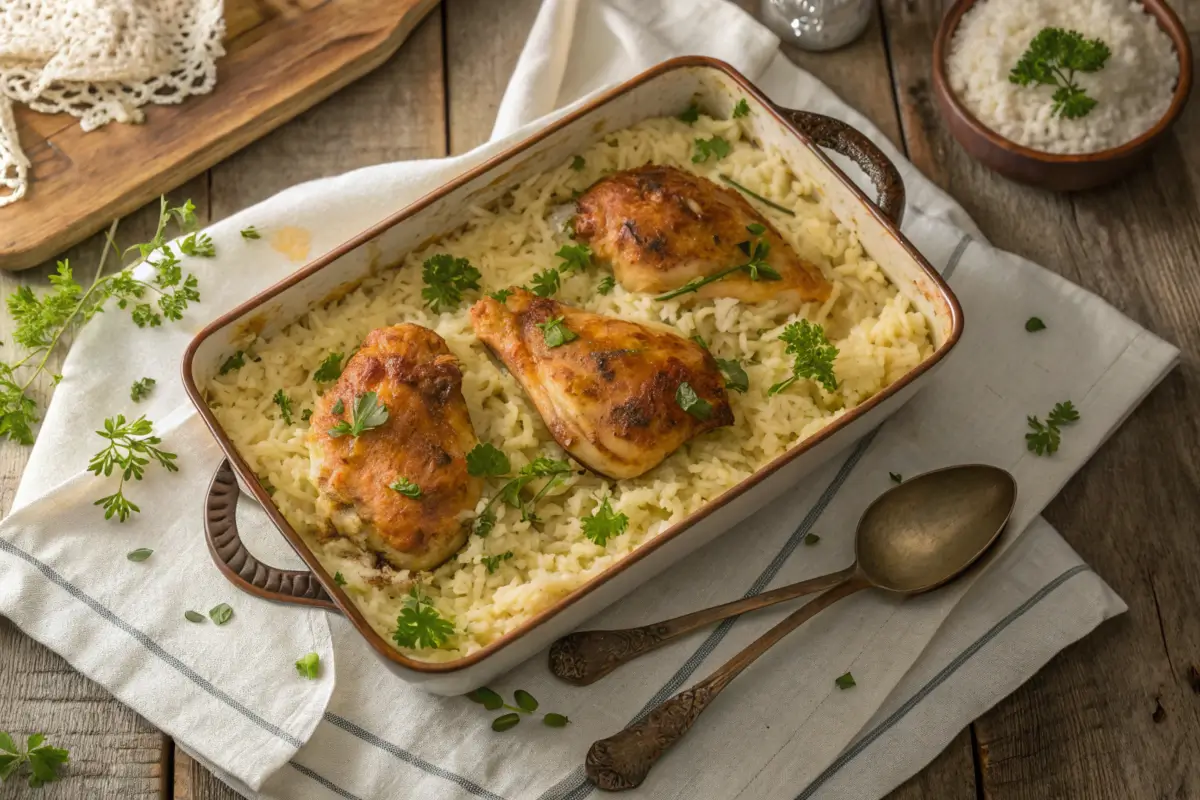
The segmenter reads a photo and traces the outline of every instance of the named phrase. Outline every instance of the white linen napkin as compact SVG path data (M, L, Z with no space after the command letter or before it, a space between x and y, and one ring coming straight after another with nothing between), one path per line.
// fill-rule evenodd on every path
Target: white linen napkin
M955 462L984 461L1010 469L1021 492L1011 528L988 567L939 592L903 602L865 592L830 609L780 644L731 685L634 797L877 798L927 764L968 722L1028 678L1037 667L1125 606L1037 514L1173 364L1178 353L1095 297L1021 258L990 248L957 205L916 172L864 119L780 55L773 35L723 0L546 0L502 104L494 142L460 158L379 166L294 188L210 228L219 257L195 264L206 299L179 330L136 331L114 315L100 315L74 346L17 498L21 509L0 526L0 612L109 688L248 797L580 798L591 793L580 768L588 744L621 728L650 706L704 676L794 607L771 609L697 633L585 689L568 687L548 675L543 655L523 665L493 686L507 695L521 687L573 721L562 730L527 721L506 734L493 733L483 708L460 698L430 697L392 677L343 619L237 595L211 564L200 541L199 495L220 458L173 378L185 341L202 323L296 268L262 242L242 242L237 231L252 224L267 232L288 225L311 231L315 256L546 122L527 122L670 56L698 52L728 59L780 103L839 116L875 137L903 171L910 196L904 231L949 280L964 305L967 332L934 383L882 427L750 520L591 621L597 628L641 624L843 567L851 561L854 524L866 503L889 485L889 471L909 475ZM104 488L82 469L91 450L90 432L141 375L162 376L149 413L180 453L184 473L153 476L135 487L144 514L127 526L102 524L89 503ZM1024 449L1025 416L1073 399L1083 417L1064 434L1062 449L1051 458L1035 458ZM234 623L200 630L181 621L182 608L223 601L236 606ZM321 682L298 681L291 661L314 648L327 666ZM124 553L138 546L157 546L152 562L125 565ZM244 524L280 550L260 514ZM1047 321L1047 331L1029 335L1022 326L1034 314ZM859 685L838 691L832 679L848 670ZM801 544L810 531L823 537L815 547Z

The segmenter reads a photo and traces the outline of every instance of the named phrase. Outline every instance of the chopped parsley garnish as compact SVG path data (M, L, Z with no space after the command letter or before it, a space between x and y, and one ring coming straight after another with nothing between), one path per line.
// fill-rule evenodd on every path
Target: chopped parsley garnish
M564 475L569 475L572 471L569 461L539 457L532 462L519 470L516 477L508 481L488 502L473 524L472 529L475 535L485 537L491 532L497 520L492 508L497 499L512 508L520 510L522 521L535 522L539 520L534 512L537 502L553 488L561 483ZM527 484L539 478L549 478L529 503L522 500L521 493ZM493 468L499 466L498 460L494 460L494 456L489 455L488 459L494 461L489 466ZM488 473L492 476L497 476L494 471ZM468 471L472 470L469 462Z
M466 458L468 473L473 476L480 477L501 477L507 475L511 470L511 464L507 455L500 449L489 443L479 443L467 453Z
M735 106L732 112L732 118L736 119L748 116L750 112L750 108L746 99L742 97Z
M418 586L414 584L404 602L404 606L397 618L397 627L391 636L398 646L413 649L433 649L440 648L454 632L454 625L441 617L437 610L430 605Z
M712 404L700 397L688 382L681 382L677 388L676 397L678 405L694 417L702 421L710 418L713 410Z
M240 231L241 238L248 240L257 240L261 238L260 232L253 226L249 226Z
M511 288L506 288L491 292L487 295L502 304L506 303L507 298L514 292Z
M313 413L313 409L306 409L308 408L302 410L301 415L301 420L306 422L310 420Z
M678 115L678 119L690 125L697 121L700 114L700 110L697 104L693 101L683 112Z
M1027 449L1039 456L1055 453L1059 448L1061 440L1061 427L1079 420L1080 416L1070 400L1056 404L1048 415L1045 423L1041 422L1037 416L1029 416L1027 420L1030 432L1026 434Z
M352 412L352 420L348 422L343 420L328 431L329 435L335 438L347 435L357 437L368 430L382 426L388 419L389 415L386 406L379 403L376 392L370 391L356 397ZM333 413L341 413L335 405ZM345 408L341 398L337 403Z
M6 781L10 777L15 774L22 764L28 764L30 773L28 783L31 788L38 788L59 778L58 769L69 761L69 754L67 750L46 745L44 734L35 734L28 737L24 748L19 748L9 733L0 731L0 782Z
M531 291L536 295L540 297L551 297L560 287L560 275L557 269L548 269L535 275L532 281L532 286Z
M318 678L319 664L319 654L312 652L303 656L295 662L295 666L300 677L312 680Z
M407 497L415 499L419 499L422 495L420 487L406 478L399 475L389 486L389 488Z
M283 389L279 389L272 398L274 403L279 407L281 416L285 424L289 425L293 424L292 415L292 401Z
M589 540L602 547L606 545L608 540L623 533L627 529L628 517L623 513L614 513L610 503L609 497L605 497L599 507L590 515L582 518L582 526L584 534Z
M732 186L747 195L781 212L790 216L796 216L794 211L770 200L756 193L724 174L719 174L719 178L724 182Z
M132 383L130 395L133 402L139 402L150 395L156 383L155 379L146 377Z
M321 363L313 373L312 377L315 382L324 383L328 383L337 380L343 371L342 362L344 354L340 352L332 352L325 357Z
M570 163L570 169L577 171L584 170L586 163L585 159L579 155L575 155Z
M835 684L839 689L844 690L856 686L855 680L851 673L849 672L835 678Z
M554 254L564 262L558 266L559 271L566 273L575 270L584 271L591 265L592 253L591 248L586 244L578 244L574 245L564 245Z
M347 583L346 579L340 571L336 571L333 577L334 582L339 586L345 586Z
M223 376L232 371L239 369L245 365L244 352L239 350L232 355L223 363L219 369L219 375Z
M176 455L162 450L156 446L163 440L153 435L153 423L142 416L132 422L127 422L123 414L105 420L104 429L95 432L109 443L107 447L92 457L87 468L95 475L109 477L115 470L121 476L116 493L96 500L93 505L103 506L106 520L116 516L120 522L126 521L132 513L140 513L140 508L125 497L123 490L125 482L131 479L141 481L146 467L152 459L169 472L177 472Z
M731 152L731 146L728 141L719 135L715 135L707 140L698 138L694 139L694 151L691 159L693 163L702 163L708 161L710 157L714 160L721 160Z
M736 360L717 358L715 360L725 379L725 388L744 393L748 391L749 385L749 378L741 364Z
M486 567L489 574L494 573L499 566L501 562L511 559L513 555L511 550L499 555L481 557L481 563Z
M768 396L776 394L802 378L812 379L820 384L830 393L838 388L833 366L839 350L827 340L823 328L806 320L801 320L787 325L779 338L786 343L785 353L794 355L793 376L769 388Z
M443 253L435 255L424 261L422 275L425 286L420 293L427 306L436 313L457 307L462 299L462 291L472 289L479 289L480 272L465 258L456 258L452 255Z
M1027 332L1037 332L1045 329L1046 327L1045 323L1038 317L1030 317L1026 322L1024 327Z
M548 348L554 348L578 339L578 335L565 326L564 318L558 316L543 323L536 323L537 327L542 330L545 344Z
M1085 39L1080 32L1053 27L1042 28L1031 41L1027 49L1009 75L1010 82L1021 86L1042 85L1057 87L1052 96L1053 105L1050 113L1070 120L1086 116L1098 103L1075 80L1076 72L1091 73L1103 68L1111 54L1110 48L1100 39Z
M694 278L679 288L655 297L657 301L665 301L689 293L697 291L704 286L722 279L732 274L745 271L753 281L766 280L774 281L781 280L781 275L765 261L770 251L769 243L761 239L756 239L752 244L749 240L738 243L738 248L749 258L746 262L717 272L707 276ZM760 233L766 230L761 225L753 224L746 229L754 234L756 230Z
M611 275L605 275L599 282L597 286L597 292L601 295L608 295L615 287L615 278Z
M810 533L805 536L804 541L805 546L811 546L815 545L820 541L821 537L814 533Z

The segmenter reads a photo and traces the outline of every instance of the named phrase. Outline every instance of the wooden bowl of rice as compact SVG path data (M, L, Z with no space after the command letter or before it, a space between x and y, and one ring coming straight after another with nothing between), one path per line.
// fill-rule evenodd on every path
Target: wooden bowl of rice
M1163 0L1143 0L1141 4L1170 40L1179 63L1178 76L1165 113L1149 128L1128 141L1091 152L1055 153L1026 146L1002 135L979 120L953 90L948 67L955 35L965 14L977 5L980 0L958 0L944 15L934 42L933 79L938 106L953 136L971 156L999 174L1019 182L1054 191L1071 191L1091 189L1122 178L1139 165L1155 145L1165 137L1185 106L1192 86L1192 54L1187 31L1177 16ZM982 0L986 2L1005 2L1009 0Z

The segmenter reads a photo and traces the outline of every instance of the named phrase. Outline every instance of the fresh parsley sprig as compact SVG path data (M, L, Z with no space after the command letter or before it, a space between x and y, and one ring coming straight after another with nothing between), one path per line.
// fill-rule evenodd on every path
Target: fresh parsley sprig
M1040 456L1056 453L1061 443L1061 427L1076 422L1080 419L1079 413L1070 400L1056 404L1048 415L1045 423L1041 422L1037 416L1031 415L1026 420L1031 431L1025 435L1028 450Z
M1047 26L1036 35L1009 75L1009 81L1020 86L1039 85L1054 86L1052 113L1067 119L1076 119L1087 115L1099 103L1076 83L1076 72L1093 73L1103 68L1111 54L1110 48L1101 39L1086 39L1077 31Z
M558 270L552 268L536 274L533 278L530 290L533 294L543 298L551 296L557 292L561 284L561 276Z
M347 435L356 438L368 430L382 426L389 419L389 413L386 406L378 402L378 394L372 390L359 395L355 398L350 421L343 420L328 430L328 434L335 439ZM335 414L344 412L344 403L340 398L332 410ZM340 411L337 406L342 406Z
M541 323L535 323L538 328L542 330L544 342L547 348L554 348L566 344L579 338L578 334L570 330L566 325L563 317L556 317Z
M590 540L603 548L609 539L624 533L628 524L628 517L623 513L614 513L610 503L610 499L607 495L602 502L592 514L582 518L582 527L584 535Z
M169 472L177 472L179 467L174 463L177 455L158 449L161 439L153 434L153 423L142 416L129 424L123 415L105 420L104 429L95 432L108 442L107 448L92 457L87 469L97 476L110 476L115 468L121 475L117 491L96 501L94 505L103 506L106 520L116 515L120 522L126 521L131 514L140 512L140 508L125 497L123 492L124 482L131 480L142 480L146 467L153 459Z
M438 649L456 632L453 623L444 619L430 603L417 584L413 584L408 595L404 601L404 606L397 618L397 627L392 636L397 645L411 649Z
M166 230L173 220L185 231L198 225L191 200L178 207L170 207L163 196L156 231L150 241L134 245L122 252L114 240L118 222L114 220L106 235L108 244L102 252L95 276L86 287L75 279L70 263L66 260L58 262L56 273L50 277L51 291L40 296L28 286L22 286L7 298L7 307L16 325L12 339L28 352L12 363L0 362L0 437L7 437L23 444L33 444L33 427L38 421L38 403L26 393L46 366L61 340L102 311L108 300L114 297L119 308L129 310L133 322L140 327L159 327L164 319L178 321L189 304L200 299L197 278L191 274L184 275L181 261L166 244ZM119 271L104 276L104 270L111 254L119 261L133 251L139 255ZM152 264L155 273L148 281L133 277L133 269L143 262ZM157 295L157 303L143 302L148 295ZM22 369L28 370L21 378L16 375Z
M462 291L479 289L480 272L465 258L456 258L452 255L443 253L435 255L424 261L422 275L425 286L421 293L423 300L435 313L456 308L462 299Z
M786 344L785 352L794 356L793 375L785 380L770 387L768 391L768 397L777 394L801 378L811 379L819 383L829 392L835 391L838 385L833 366L839 351L826 337L822 327L806 320L802 320L788 324L778 338Z
M38 788L59 778L58 769L69 761L69 751L45 744L45 735L35 734L28 737L24 748L20 748L9 733L0 731L0 782L4 782L15 774L22 764L28 764L30 773L28 784L31 788Z
M748 240L738 243L738 248L749 258L746 262L703 277L694 278L679 288L655 297L659 301L666 301L685 294L697 291L702 287L738 272L747 272L753 281L766 280L774 281L781 280L781 275L765 261L770 251L770 244L759 237L752 242ZM745 227L752 235L761 237L767 228L757 222Z
M485 538L491 531L498 520L492 506L498 501L520 511L522 521L537 522L538 518L534 512L537 502L553 488L561 483L564 477L572 471L569 461L540 457L526 465L491 498L476 518L472 526L473 534ZM511 463L506 454L489 443L480 443L468 452L466 459L469 474L476 477L505 477L511 472ZM523 489L537 478L548 478L546 482L530 501L524 501L521 496Z
M320 383L328 383L337 380L340 376L343 370L342 361L345 355L340 352L332 352L326 356L321 363L313 373L313 381Z
M567 273L574 271L584 272L592 265L592 252L588 244L581 244L565 245L554 254L563 261L558 267L559 272Z

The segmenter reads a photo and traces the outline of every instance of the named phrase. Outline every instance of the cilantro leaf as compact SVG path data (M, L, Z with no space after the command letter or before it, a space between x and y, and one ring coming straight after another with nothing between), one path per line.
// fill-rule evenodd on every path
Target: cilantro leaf
M615 278L611 275L605 275L600 281L597 286L597 292L601 295L609 295L615 286Z
M732 118L736 119L748 116L750 112L750 108L746 99L742 97L734 107L732 113Z
M691 159L693 163L702 163L708 161L710 157L714 160L721 160L731 152L731 146L729 142L719 135L715 135L707 140L698 138L694 139L694 152Z
M388 487L407 497L414 499L419 499L422 495L420 487L406 478L399 475Z
M749 385L749 378L741 364L736 360L717 358L715 360L725 379L725 388L744 393L748 391Z
M313 373L312 377L315 382L324 383L328 383L337 380L340 376L343 370L342 361L345 355L340 352L330 352Z
M436 313L455 308L462 301L462 291L470 289L479 289L480 272L465 258L456 258L449 254L444 253L435 255L424 261L422 275L425 286L421 293L426 305Z
M318 677L319 665L319 655L314 652L310 652L295 662L295 666L300 677L308 679L315 679Z
M404 602L404 606L397 618L397 627L391 636L398 646L413 649L435 649L441 647L454 632L454 625L441 617L437 610L430 605L418 586L414 584Z
M712 404L700 397L688 382L681 382L677 388L676 401L680 407L699 420L706 420L711 417L713 409Z
M839 350L827 340L823 328L806 320L801 320L787 325L779 337L786 345L785 352L794 356L793 375L784 381L774 385L768 391L769 396L776 394L789 386L797 380L803 378L811 379L819 383L829 392L835 391L838 386L833 366Z
M389 419L389 412L385 405L379 403L377 393L372 390L355 397L352 413L352 418L350 422L344 420L328 430L328 434L335 438L348 435L356 438L368 430L382 426ZM335 404L334 413L340 413ZM343 404L339 398L338 404Z
M582 518L582 526L584 534L588 539L600 546L605 546L608 540L623 533L627 529L628 517L623 513L614 513L610 503L610 499L606 496L599 507L590 515Z
M479 443L467 453L466 459L468 474L478 477L497 477L507 475L511 470L511 464L507 455L500 449L489 443Z
M512 551L508 551L499 555L481 557L481 563L486 567L489 574L494 573L499 566L501 562L511 559L513 555Z
M1076 83L1076 72L1091 73L1103 68L1111 54L1110 48L1101 39L1086 39L1077 31L1047 26L1037 33L1009 75L1010 82L1023 86L1037 85L1056 86L1051 113L1067 119L1076 119L1087 115L1099 103Z
M150 395L156 383L155 379L146 377L134 382L131 387L130 395L133 402L139 402Z
M581 272L586 270L592 263L592 250L587 244L577 244L575 245L565 245L558 250L555 255L564 261L558 268L560 272L567 273L576 270Z
M542 330L545 345L549 348L554 348L578 339L578 335L565 326L564 317L557 317L542 323L535 323L538 328Z
M279 407L281 416L286 425L293 425L292 414L292 401L283 389L278 389L271 400Z
M532 281L532 286L531 291L536 295L540 297L551 297L560 287L561 277L557 269L548 269L535 275Z

